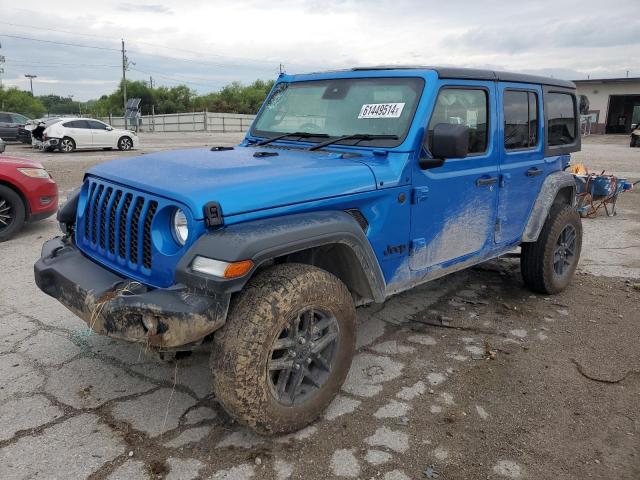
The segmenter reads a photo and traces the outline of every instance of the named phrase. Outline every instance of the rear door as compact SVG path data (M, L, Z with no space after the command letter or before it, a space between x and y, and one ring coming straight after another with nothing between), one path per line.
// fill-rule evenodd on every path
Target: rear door
M545 176L544 146L542 141L543 133L542 88L538 85L498 83L499 115L500 185L498 200L498 214L495 233L495 242L499 245L506 245L519 241Z
M428 135L438 123L466 124L470 130L469 152L467 158L447 159L442 167L425 170L420 169L416 161L413 167L414 187L411 218L412 252L410 262L411 270L418 271L430 268L440 268L484 253L493 247L493 234L497 204L499 151L493 133L497 120L495 82L451 80L441 84L428 127Z
M66 130L64 135L71 137L76 144L76 148L85 148L93 146L91 130L86 120L74 120L63 124Z

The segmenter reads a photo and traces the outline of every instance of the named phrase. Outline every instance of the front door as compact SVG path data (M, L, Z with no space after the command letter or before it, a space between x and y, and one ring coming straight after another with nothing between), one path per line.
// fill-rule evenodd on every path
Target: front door
M112 139L113 135L111 130L107 130L107 125L99 121L95 120L86 120L90 128L92 136L92 145L95 147L114 147L115 141Z
M14 124L12 116L8 113L0 112L0 138L7 140L14 140L17 136L17 125Z
M411 219L412 247L409 267L415 271L444 267L448 264L464 261L466 257L481 255L493 245L498 189L498 171L499 151L496 147L492 133L497 123L495 89L495 82L469 81L451 81L442 84L428 126L429 134L438 123L466 124L470 130L469 155L462 159L447 159L442 167L425 170L421 170L416 162L413 175L414 187Z
M500 181L498 211L495 238L496 244L505 245L519 241L545 177L545 167L542 137L542 92L540 86L531 85L500 83L498 87L499 104L504 106L499 110L501 137L498 148L500 152Z

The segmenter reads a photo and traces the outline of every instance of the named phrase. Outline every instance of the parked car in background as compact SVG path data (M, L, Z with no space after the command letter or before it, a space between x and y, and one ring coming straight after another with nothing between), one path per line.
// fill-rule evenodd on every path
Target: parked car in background
M635 129L631 132L630 146L633 147L640 147L640 126L636 125Z
M38 141L38 146L45 150L57 149L62 152L68 153L78 149L94 149L99 148L110 149L115 148L125 151L137 148L138 140L137 134L133 131L118 129L98 120L87 118L64 118L54 122L45 122L45 127L42 133L42 139Z
M17 130L17 140L24 144L31 144L32 142L31 131L27 129L27 125L23 126L19 126Z
M40 163L25 159L0 155L0 242L7 240L19 232L25 222L31 222L43 219L52 215L57 211L58 203L58 191L56 183L51 178L49 174ZM0 146L0 152L4 151Z
M0 138L2 138L6 141L13 141L18 140L18 130L20 127L24 127L29 120L29 118L21 114L9 112L0 112Z

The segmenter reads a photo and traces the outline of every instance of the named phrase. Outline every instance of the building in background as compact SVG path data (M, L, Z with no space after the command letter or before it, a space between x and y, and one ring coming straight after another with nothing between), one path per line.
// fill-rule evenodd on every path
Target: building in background
M580 80L573 80L577 87L577 95L587 95L590 103L589 114L591 121L591 133L630 133L632 124L640 124L640 76L631 78L594 79Z

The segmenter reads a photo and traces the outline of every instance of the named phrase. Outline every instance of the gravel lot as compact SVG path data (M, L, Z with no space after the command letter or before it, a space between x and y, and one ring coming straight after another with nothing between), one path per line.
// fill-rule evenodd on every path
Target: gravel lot
M632 286L640 280L640 190L622 196L617 217L584 220L585 240L579 274L568 290L554 297L534 296L522 287L515 259L496 260L394 297L384 305L359 309L358 353L341 394L317 423L293 435L271 439L260 438L232 423L212 398L207 357L201 353L173 363L160 363L139 348L90 333L83 322L34 287L32 268L43 241L58 233L53 219L29 226L16 238L0 246L0 478L189 479L298 479L353 478L394 480L427 478L452 479L640 479L640 355L637 344L640 333L640 291ZM577 158L595 170L604 169L640 179L640 149L629 149L626 137L587 137ZM18 145L10 145L7 153L40 159L59 183L63 195L79 185L84 169L96 162L121 156L120 152L84 152L68 155L39 153ZM239 135L149 134L141 136L141 153L165 149L237 143Z

